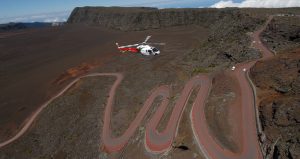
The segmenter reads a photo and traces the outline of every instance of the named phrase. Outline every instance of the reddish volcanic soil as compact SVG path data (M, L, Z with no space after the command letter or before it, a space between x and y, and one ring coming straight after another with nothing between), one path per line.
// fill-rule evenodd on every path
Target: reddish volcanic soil
M0 107L2 111L0 113L0 142L19 131L23 124L25 119L45 101L51 97L56 92L65 86L72 80L77 77L92 71L96 68L102 72L106 72L105 70L126 72L127 71L134 73L136 68L141 68L136 70L142 71L143 67L148 67L153 57L145 57L138 55L122 54L116 49L115 42L122 44L130 44L140 42L148 35L154 35L150 41L157 42L164 42L168 44L161 48L163 53L154 66L158 67L157 69L167 61L179 57L184 52L189 50L202 39L206 38L208 33L205 29L197 26L181 27L145 31L129 32L114 31L96 27L80 25L75 25L41 29L25 31L19 34L14 34L0 38L0 50L5 50L5 52L0 52L0 70L1 74L0 83L1 90L0 95Z
M117 34L101 29L97 28L73 26L74 27L65 26L65 27L41 29L25 31L21 34L17 34L0 39L0 50L5 50L0 53L1 66L0 67L1 76L0 83L1 91L0 104L1 108L0 117L0 140L2 141L10 135L16 132L26 117L42 103L71 79L78 75L84 74L91 68L91 64L87 63L81 66L82 62L94 62L94 59L110 58L118 54L111 43ZM53 83L61 84L61 86L53 85ZM98 45L100 42L102 45Z

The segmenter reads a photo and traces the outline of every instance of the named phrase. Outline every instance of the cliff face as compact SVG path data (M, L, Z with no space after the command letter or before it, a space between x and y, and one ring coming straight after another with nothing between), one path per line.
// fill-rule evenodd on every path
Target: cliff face
M171 26L190 25L192 24L204 26L208 26L218 20L226 16L238 16L239 10L237 9L224 9L220 10L216 9L161 9L153 8L115 7L84 7L78 8L78 7L73 10L68 20L68 23L83 23L103 26L105 27L127 31L134 30L141 30L163 28Z

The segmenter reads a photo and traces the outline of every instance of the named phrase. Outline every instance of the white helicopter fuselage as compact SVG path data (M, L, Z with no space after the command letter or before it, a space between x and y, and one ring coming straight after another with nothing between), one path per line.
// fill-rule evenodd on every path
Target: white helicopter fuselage
M147 56L152 55L156 55L160 54L160 51L156 48L149 45L140 45L136 48L141 51L140 52L140 53Z

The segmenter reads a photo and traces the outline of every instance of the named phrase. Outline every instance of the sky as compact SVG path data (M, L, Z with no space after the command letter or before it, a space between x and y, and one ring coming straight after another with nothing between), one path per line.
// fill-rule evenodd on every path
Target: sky
M66 21L71 12L75 7L86 6L142 6L162 8L195 8L212 7L216 8L233 7L264 7L266 8L271 7L275 8L282 7L300 7L300 0L0 0L0 23L17 22L49 22Z

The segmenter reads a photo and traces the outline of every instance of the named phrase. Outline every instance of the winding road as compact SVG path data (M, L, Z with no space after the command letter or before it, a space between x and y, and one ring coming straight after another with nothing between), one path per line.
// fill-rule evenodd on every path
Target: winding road
M247 72L257 61L257 60L249 62L241 63L237 65L233 73L238 80L238 84L241 90L241 94L242 120L241 118L242 128L241 132L242 136L242 151L238 153L234 153L220 146L209 132L204 111L206 100L209 94L212 83L211 78L206 74L197 75L188 81L182 91L180 96L175 105L166 127L162 132L158 132L157 127L169 103L170 88L165 85L152 90L149 97L145 101L143 106L125 132L120 137L112 137L111 132L111 116L113 108L115 94L123 78L122 73L95 73L83 76L76 79L67 86L56 95L46 102L36 111L29 117L24 126L15 136L4 142L0 143L0 148L9 144L21 137L29 128L33 122L43 109L47 107L51 102L64 93L77 82L83 78L101 76L112 76L116 78L110 90L104 114L104 123L101 137L106 151L111 152L116 152L122 150L126 145L141 123L146 114L150 109L154 100L158 97L163 97L160 105L150 120L146 125L145 138L145 146L148 151L154 153L159 153L167 151L170 149L177 132L178 125L180 122L181 117L191 94L195 88L200 88L197 93L197 97L194 101L190 115L194 136L198 144L200 149L207 158L216 158L220 159L235 158L251 159L258 158L263 158L258 141L258 138L256 124L255 104L253 90L247 78ZM271 16L264 26L259 30L253 33L252 38L254 42L253 46L261 51L263 56L260 60L266 59L272 57L273 55L262 43L260 39L260 35L272 18Z

